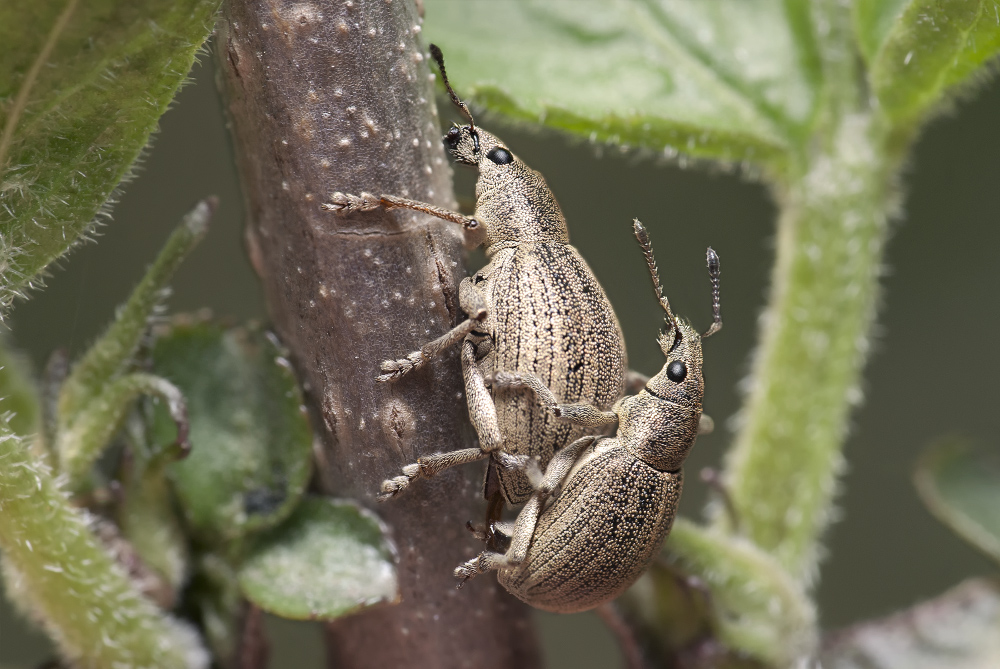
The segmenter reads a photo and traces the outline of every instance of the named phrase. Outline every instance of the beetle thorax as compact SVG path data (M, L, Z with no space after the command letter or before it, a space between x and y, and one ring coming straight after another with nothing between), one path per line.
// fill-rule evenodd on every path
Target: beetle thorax
M525 242L569 242L568 229L560 207L541 175L515 159L510 165L498 166L482 165L477 185L476 219L485 224L490 245L506 241Z

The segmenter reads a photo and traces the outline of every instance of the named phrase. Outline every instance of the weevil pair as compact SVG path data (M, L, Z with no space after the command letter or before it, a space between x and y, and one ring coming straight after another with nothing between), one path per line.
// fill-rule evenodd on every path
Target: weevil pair
M486 237L488 264L459 285L459 303L468 320L404 358L383 363L380 381L392 381L421 366L450 346L458 344L470 417L479 437L479 447L423 456L383 483L380 499L394 497L416 480L456 465L489 459L484 493L488 510L485 526L471 529L486 543L486 551L454 570L460 582L495 569L504 588L535 607L558 612L584 611L618 595L639 577L657 552L672 523L682 488L682 465L698 433L703 393L701 340L720 329L718 256L709 248L708 264L713 290L713 325L703 336L673 314L660 285L648 235L637 219L634 228L652 276L655 294L666 315L666 327L658 342L667 360L659 374L643 380L638 394L622 397L630 376L621 329L608 299L587 264L570 244L565 218L543 177L519 160L499 138L477 127L468 109L449 85L440 49L430 45L449 95L470 123L450 128L444 139L457 162L478 167L475 211L472 217L397 196L335 193L324 208L342 213L397 208L417 210L448 220ZM513 524L500 522L504 504L524 504ZM617 426L615 437L604 435Z

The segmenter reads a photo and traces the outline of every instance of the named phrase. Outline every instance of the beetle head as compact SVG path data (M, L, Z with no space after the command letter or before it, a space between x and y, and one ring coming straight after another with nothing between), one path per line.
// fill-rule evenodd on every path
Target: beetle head
M617 435L621 443L639 459L658 470L675 472L680 469L695 441L702 409L703 391L701 336L685 321L677 320L672 327L661 335L659 343L667 359L661 371L649 380L644 389L637 394L621 400L616 410L620 420Z
M619 425L618 436L641 460L662 471L674 471L680 468L696 438L704 390L702 340L721 329L719 298L719 258L710 247L707 256L713 291L713 324L703 336L688 323L674 316L660 284L648 234L640 222L635 219L634 228L652 277L656 295L665 313L666 328L657 341L667 359L661 371L649 380L641 393L622 400L619 406Z
M557 202L541 175L519 160L496 136L477 127L468 107L453 90L448 80L440 48L430 45L431 55L437 62L445 85L451 99L470 122L466 125L455 125L445 134L444 141L456 162L478 167L476 219L486 227L488 245L504 242L569 242L569 237L565 219Z
M674 324L662 333L658 339L658 343L667 360L658 374L651 378L647 384L647 390L658 398L681 404L695 402L700 406L703 393L702 365L703 361L701 336L688 322L678 318Z
M460 163L479 167L482 172L491 165L502 166L518 162L509 149L495 136L477 127L466 103L461 100L450 84L443 61L443 55L439 47L431 43L430 51L440 70L443 82L453 103L470 122L465 125L453 124L443 139L453 158Z
M479 167L481 172L492 164L499 166L511 164L517 160L509 149L494 135L470 123L466 125L453 125L443 138L446 146L455 161L464 164Z

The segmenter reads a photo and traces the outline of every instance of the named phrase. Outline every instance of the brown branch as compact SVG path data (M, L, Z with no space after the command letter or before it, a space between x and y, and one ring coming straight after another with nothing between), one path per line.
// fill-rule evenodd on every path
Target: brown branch
M253 263L262 280L275 329L291 351L308 395L322 443L317 453L321 486L326 493L356 498L373 507L392 529L400 557L399 572L402 602L328 625L329 667L537 667L536 645L525 608L486 577L457 592L451 569L479 549L464 530L465 520L480 516L479 486L472 473L452 471L416 485L399 499L374 507L378 484L421 454L456 449L471 442L457 356L448 355L393 385L374 383L380 361L412 351L458 322L457 285L463 274L460 227L410 212L375 212L340 218L319 208L332 191L398 194L443 206L455 207L433 102L433 88L418 36L420 20L412 0L363 0L296 2L289 0L231 0L225 8L218 53L241 176L248 203L247 241Z
M616 639L623 656L627 669L646 669L648 665L643 654L641 644L634 629L628 624L612 602L605 602L596 608L595 611Z
M239 669L267 669L270 653L270 649L263 621L263 613L257 606L244 602L240 623L239 640L235 667Z

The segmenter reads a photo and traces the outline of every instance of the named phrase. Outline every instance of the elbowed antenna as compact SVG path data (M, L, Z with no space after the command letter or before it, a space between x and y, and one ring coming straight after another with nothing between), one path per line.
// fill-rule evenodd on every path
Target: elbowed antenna
M713 323L707 331L702 335L702 339L709 337L719 331L722 327L720 296L720 275L721 271L719 255L710 247L707 247L707 264L709 271L712 288L712 299Z
M633 220L635 236L639 242L652 278L655 293L658 300L666 314L666 319L671 328L676 328L676 321L666 297L664 296L658 273L656 262L653 254L650 240L647 231L637 218Z
M441 49L435 44L430 44L429 48L431 55L439 67L443 82L452 101L463 113L468 119L472 130L474 131L475 127L474 119L465 102L460 99L450 84L447 76Z

